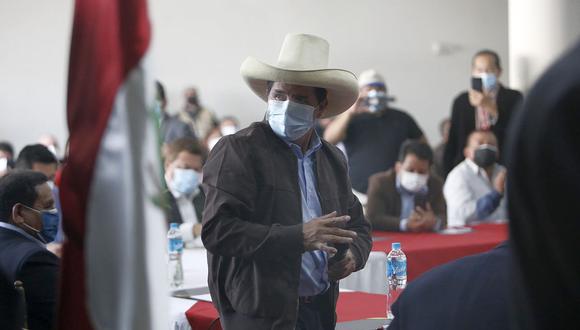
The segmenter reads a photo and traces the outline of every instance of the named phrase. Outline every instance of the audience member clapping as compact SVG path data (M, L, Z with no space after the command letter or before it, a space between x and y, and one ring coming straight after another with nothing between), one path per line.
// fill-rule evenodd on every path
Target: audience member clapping
M464 153L466 159L450 172L444 186L444 193L447 204L448 226L463 226L475 221L496 220L507 220L506 202L504 198L506 175L506 169L497 163L499 157L498 142L492 131L477 131L470 134Z

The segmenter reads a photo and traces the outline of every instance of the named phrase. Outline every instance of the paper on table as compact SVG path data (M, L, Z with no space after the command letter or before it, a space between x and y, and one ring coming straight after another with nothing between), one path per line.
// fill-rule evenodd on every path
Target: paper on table
M212 299L210 294L203 294L201 295L196 295L190 296L190 298L195 300L207 302L212 302Z
M473 231L473 229L469 227L450 227L443 230L439 231L440 234L449 235L455 235L468 233L472 231Z

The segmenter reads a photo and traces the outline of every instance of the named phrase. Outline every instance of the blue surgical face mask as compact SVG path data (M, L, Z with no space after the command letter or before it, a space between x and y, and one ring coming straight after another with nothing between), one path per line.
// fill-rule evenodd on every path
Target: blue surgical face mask
M50 242L54 241L58 231L59 216L58 213L51 213L44 211L46 212L42 212L42 216L43 228L40 233L46 241L46 242Z
M173 179L169 183L169 187L176 197L179 197L185 195L190 195L198 189L199 185L200 177L200 173L192 169L187 169L175 168L173 174Z
M59 217L58 210L55 208L48 210L40 210L24 205L27 208L34 211L40 213L42 221L42 229L39 231L24 223L28 228L41 235L45 242L49 243L54 241L58 231Z
M483 73L479 76L481 77L483 89L486 91L490 91L496 88L497 86L497 78L495 74L491 73Z
M283 101L269 100L267 118L270 125L275 134L281 138L288 141L296 141L314 127L314 115L315 107L290 101L290 100Z

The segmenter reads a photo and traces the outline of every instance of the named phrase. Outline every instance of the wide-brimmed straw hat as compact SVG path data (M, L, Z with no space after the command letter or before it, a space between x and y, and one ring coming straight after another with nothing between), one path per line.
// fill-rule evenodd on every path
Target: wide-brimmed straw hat
M317 36L305 34L289 34L285 37L276 65L267 64L252 57L248 57L242 64L240 70L242 76L253 92L266 102L268 99L267 82L281 82L298 85L317 87L326 89L328 105L321 117L325 118L337 115L348 109L356 100L358 96L357 76L347 70L328 68L329 45L326 40Z

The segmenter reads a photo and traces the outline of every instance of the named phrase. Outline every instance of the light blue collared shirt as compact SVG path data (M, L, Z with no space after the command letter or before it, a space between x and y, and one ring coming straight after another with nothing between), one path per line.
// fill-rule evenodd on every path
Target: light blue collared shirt
M420 195L426 196L429 191L427 186L422 189L417 193L413 193L407 190L401 185L400 180L398 175L396 178L396 189L400 196L401 200L401 212L400 219L401 219L399 227L401 231L407 231L407 225L409 216L410 216L415 208L415 196ZM442 220L437 216L436 219L437 221L434 228L436 231L441 229Z
M20 234L26 238L33 241L37 243L43 247L45 247L45 244L39 239L33 236L26 232L22 229L6 222L0 221L0 227L16 232Z
M400 196L401 200L401 210L400 219L401 219L399 227L401 231L407 231L407 225L408 219L415 207L415 196L418 194L427 195L429 189L426 187L419 192L415 193L410 192L402 187L399 176L397 174L396 181L396 188Z
M317 187L316 164L315 153L321 148L322 144L320 139L315 132L312 137L310 148L303 154L300 146L293 143L287 142L291 149L297 157L298 165L298 174L301 193L302 219L304 224L315 218L322 216L322 211L318 195ZM305 252L302 256L301 271L298 292L299 296L312 296L317 295L325 291L329 286L327 267L327 254L319 250Z

